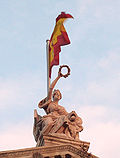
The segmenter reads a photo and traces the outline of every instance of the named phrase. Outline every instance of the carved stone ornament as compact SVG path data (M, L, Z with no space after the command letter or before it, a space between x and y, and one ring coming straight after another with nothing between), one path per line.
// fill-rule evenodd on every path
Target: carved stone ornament
M70 70L69 66L65 65L62 65L61 67L60 65L59 72L61 75L61 76L65 78L69 76L70 74ZM61 69L66 67L68 71L66 74L62 74L61 70L63 70Z

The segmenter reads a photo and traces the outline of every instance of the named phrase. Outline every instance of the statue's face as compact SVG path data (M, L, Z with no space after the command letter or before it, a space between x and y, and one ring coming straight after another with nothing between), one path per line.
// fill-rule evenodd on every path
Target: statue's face
M60 100L61 98L61 94L59 90L55 90L53 94L53 100Z

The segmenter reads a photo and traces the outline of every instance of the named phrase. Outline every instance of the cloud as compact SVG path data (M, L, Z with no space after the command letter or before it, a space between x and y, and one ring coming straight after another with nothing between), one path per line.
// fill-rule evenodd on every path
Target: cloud
M70 87L70 91L66 92L68 96L67 96L70 100L69 102L73 104L97 105L112 106L118 107L120 103L119 97L120 89L120 58L119 47L118 49L114 49L110 51L109 51L95 62L94 61L89 65L88 63L87 67L84 72L81 69L82 69L86 66L87 59L81 59L80 63L77 64L77 67L81 68L80 69L79 68L80 73L79 74L77 69L73 67L76 72L73 77L74 79L74 83L73 80L70 84L69 82L64 85L64 90L66 87ZM82 68L81 67L81 62L86 64L82 64L83 68ZM72 92L73 90L75 93L75 94ZM83 75L82 77L80 76Z
M23 123L16 125L11 125L11 127L5 131L4 132L0 132L0 149L1 151L6 150L12 150L16 149L23 148L35 147L36 144L33 137L32 132L32 126L26 122L27 123Z
M7 105L7 108L10 104L11 106L13 99L15 101L16 100L16 96L18 92L18 86L15 82L7 81L9 80L0 79L0 108L6 108Z
M94 105L100 103L98 104L110 105L114 105L114 104L118 105L120 103L119 96L119 92L118 94L120 87L120 77L113 79L111 79L109 80L102 83L102 82L93 81L93 82L88 84L88 86L84 92L85 93L80 94L79 92L81 100L85 103L83 104L89 103Z
M120 55L119 51L120 53L120 48L114 48L116 49L107 52L106 56L105 56L99 60L101 61L98 62L98 66L101 68L106 70L110 72L113 71L116 73L119 72L120 65L119 60L120 62Z
M78 1L77 8L78 6L78 12L81 16L85 16L92 20L92 21L90 22L95 21L98 23L104 23L104 24L108 23L112 23L112 21L116 20L114 19L119 19L120 17L118 13L119 13L119 9L118 5L120 4L119 0L116 0L115 2L111 0L102 1L104 0L102 0L98 2L94 0L87 0L85 1Z
M32 121L33 117L33 111L38 108L38 103L41 99L45 97L46 93L46 89L44 88L45 86L43 80L41 80L41 76L37 75L40 73L25 73L27 74L23 74L20 76L8 77L7 79L5 78L1 78L0 81L0 115L1 117L0 122L1 126L0 127L0 131L3 131L8 130L8 127L12 128L10 126L11 123L15 124L15 125L25 121L27 119ZM42 115L44 114L43 110L41 110L40 114Z
M77 44L76 47L80 46L80 47L82 51L82 47L84 47L84 50L88 48L91 46L91 50L95 48L96 46L97 52L104 48L105 46L106 48L110 41L111 43L109 46L109 48L113 46L113 44L117 39L119 35L118 35L120 23L120 12L119 7L120 3L119 0L114 1L110 0L105 0L107 1L101 0L102 1L91 0L87 0L83 1L77 0L76 7L76 12L74 13L75 19L73 22L74 28L72 31L72 41L74 45ZM87 48L86 47L86 45L88 45ZM100 49L98 48L99 46L100 48ZM72 26L71 29L73 28ZM119 43L119 38L118 41ZM85 44L85 48L84 46Z
M36 97L38 97L38 93L40 94L44 93L45 89L42 88L43 86L42 80L41 80L39 75L34 73L33 74L29 73L30 74L24 74L19 77L18 76L13 78L0 78L0 108L3 109L11 107L15 107L16 105L25 106L32 101L35 96L35 92L37 95ZM41 93L40 89L44 89L43 90Z
M112 117L114 112L114 116L119 118L118 119L120 120L119 112L116 109L108 107L100 106L82 106L78 112L80 116L82 116L84 123L84 128L83 132L80 133L80 138L81 140L90 142L90 147L89 152L91 152L97 156L104 158L109 157L109 158L120 157L119 149L120 143L118 140L120 139L120 134L119 136L120 130L120 125L119 121L116 121L114 117Z
M120 134L119 136L120 130L120 124L113 123L111 119L110 122L106 123L102 122L104 123L98 123L97 125L87 128L87 131L82 135L84 135L84 139L82 136L82 140L86 140L86 138L89 142L90 140L91 146L90 144L90 149L89 151L100 157L104 158L109 157L109 158L120 157L119 149L120 143L118 140L120 140Z

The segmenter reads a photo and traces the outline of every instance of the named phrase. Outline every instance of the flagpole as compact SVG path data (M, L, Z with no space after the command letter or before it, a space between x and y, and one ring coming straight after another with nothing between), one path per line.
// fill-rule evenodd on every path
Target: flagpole
M49 71L49 66L50 68L49 61L49 40L46 40L46 50L47 64L47 96L49 91L50 86L50 82Z

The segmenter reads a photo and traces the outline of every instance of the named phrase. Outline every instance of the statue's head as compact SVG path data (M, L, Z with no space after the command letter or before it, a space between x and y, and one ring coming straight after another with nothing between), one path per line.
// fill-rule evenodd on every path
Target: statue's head
M60 100L62 97L61 92L57 89L58 90L54 90L53 95L53 100Z

